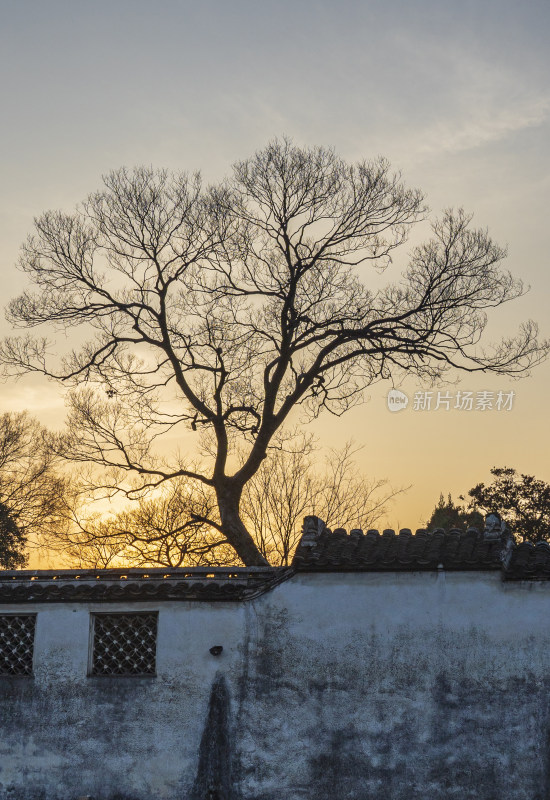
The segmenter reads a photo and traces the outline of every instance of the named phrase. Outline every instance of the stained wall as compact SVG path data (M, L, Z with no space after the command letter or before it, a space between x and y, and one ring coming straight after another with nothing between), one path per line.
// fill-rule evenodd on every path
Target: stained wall
M439 800L445 798L488 800L548 800L550 796L550 584L546 582L504 582L499 572L427 573L299 573L257 598L243 602L172 602L122 604L57 603L1 607L0 612L38 613L33 678L0 677L0 800L69 800L88 795L99 800L366 800ZM88 677L91 611L159 610L156 677ZM217 657L209 652L216 644L224 647Z

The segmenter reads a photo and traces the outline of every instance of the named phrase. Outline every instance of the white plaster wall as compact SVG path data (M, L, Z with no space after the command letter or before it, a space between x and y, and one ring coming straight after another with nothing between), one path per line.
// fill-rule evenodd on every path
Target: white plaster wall
M248 714L244 713L242 768L247 796L267 798L338 797L405 800L433 800L450 797L503 800L531 800L550 797L549 767L550 587L547 583L502 583L499 573L352 573L299 575L254 604L252 638L260 650L249 662Z
M197 756L211 685L220 668L230 674L241 674L244 607L240 604L168 603L133 603L3 606L0 613L37 613L33 679L0 677L0 798L16 790L27 800L35 796L32 792L45 791L48 798L85 796L108 797L118 792L123 796L166 798L179 797L193 782ZM91 612L158 611L157 675L144 677L88 677ZM222 642L223 655L213 658L208 649Z
M485 800L546 800L550 795L550 713L550 583L503 583L498 573L347 573L299 574L248 603L173 602L3 606L0 611L38 612L34 678L0 678L0 800L69 800L77 797L185 800L191 795L212 684L219 673L225 675L231 696L231 745L234 755L234 779L244 800L343 800L436 800L450 798ZM91 611L159 611L156 678L87 677ZM209 648L221 643L223 655L212 657Z

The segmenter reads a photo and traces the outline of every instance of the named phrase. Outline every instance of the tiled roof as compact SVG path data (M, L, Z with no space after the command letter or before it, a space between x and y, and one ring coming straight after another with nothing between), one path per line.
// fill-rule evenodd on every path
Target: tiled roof
M348 535L344 529L338 529L333 532L326 528L308 536L307 529L295 553L293 567L299 571L405 571L434 570L441 567L447 570L501 570L507 535L489 538L476 529L470 528L467 532L454 529L433 531L419 530L414 534L406 528L397 534L393 531L353 531Z
M505 577L509 580L550 580L550 544L547 542L539 542L535 544L527 542L523 542L515 546L512 550L506 566Z
M0 604L28 602L146 602L163 600L212 601L244 601L264 593L296 572L310 572L431 571L440 568L450 571L501 571L505 580L550 580L550 544L546 542L514 544L509 531L499 534L483 532L473 528L463 531L457 529L428 531L403 529L397 534L393 531L361 531L329 530L319 518L309 517L305 520L304 533L296 551L291 568L236 567L228 568L135 569L0 571Z
M289 575L289 569L235 567L227 568L151 569L147 570L127 569L74 570L0 571L0 604L26 602L124 602L168 600L239 601L252 598L266 591Z

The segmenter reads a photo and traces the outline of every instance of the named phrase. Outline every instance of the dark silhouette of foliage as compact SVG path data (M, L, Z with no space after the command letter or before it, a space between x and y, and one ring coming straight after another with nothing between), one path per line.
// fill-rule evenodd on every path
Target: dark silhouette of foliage
M24 566L26 559L25 548L56 531L61 530L66 523L67 481L58 471L58 460L51 447L50 436L42 426L25 412L0 414L0 566L11 568Z
M4 569L14 569L24 566L26 562L24 551L26 540L6 506L0 502L0 567Z
M450 492L446 501L442 492L439 499L426 525L427 530L433 530L438 528L449 529L453 528L464 530L470 527L476 527L481 530L484 528L484 518L482 514L474 510L468 510L464 507L453 503Z
M494 478L492 484L479 483L468 492L471 502L471 507L487 513L498 512L507 524L518 540L531 542L550 541L550 484L531 475L519 474L515 469L507 467L495 467L490 471Z

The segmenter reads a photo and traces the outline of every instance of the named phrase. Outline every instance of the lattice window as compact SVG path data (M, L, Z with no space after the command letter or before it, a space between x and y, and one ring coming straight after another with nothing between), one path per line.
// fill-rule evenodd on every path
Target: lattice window
M36 614L30 615L0 615L0 675L27 676L32 675L35 626L36 622Z
M156 670L157 613L130 613L128 614L94 614L93 619L93 646L91 675L154 675Z

